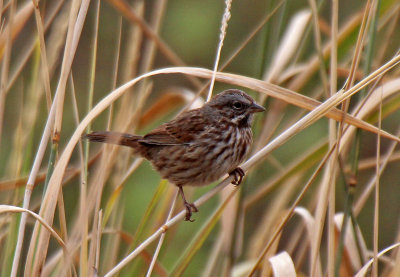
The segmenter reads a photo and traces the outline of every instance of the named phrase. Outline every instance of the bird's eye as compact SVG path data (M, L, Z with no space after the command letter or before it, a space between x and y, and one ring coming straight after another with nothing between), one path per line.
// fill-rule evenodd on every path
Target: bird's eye
M235 101L232 105L234 109L239 110L243 108L243 104L241 102Z

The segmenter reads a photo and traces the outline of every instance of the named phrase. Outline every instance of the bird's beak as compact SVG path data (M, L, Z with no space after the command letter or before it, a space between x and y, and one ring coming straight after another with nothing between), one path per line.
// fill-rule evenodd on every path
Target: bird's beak
M253 113L261 112L265 111L265 108L255 103L253 103L250 107L250 112Z

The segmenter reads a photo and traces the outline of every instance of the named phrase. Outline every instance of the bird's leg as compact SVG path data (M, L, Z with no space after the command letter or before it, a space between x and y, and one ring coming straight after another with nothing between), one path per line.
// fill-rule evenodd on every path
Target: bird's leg
M186 209L186 212L185 221L189 221L192 222L195 221L191 219L192 213L193 212L198 212L198 210L196 206L192 203L187 202L186 200L182 186L178 186L179 190L179 192L183 200L183 203Z
M238 167L229 173L229 175L233 175L234 179L233 178L232 184L236 186L241 184L242 180L245 175L245 172L239 167Z

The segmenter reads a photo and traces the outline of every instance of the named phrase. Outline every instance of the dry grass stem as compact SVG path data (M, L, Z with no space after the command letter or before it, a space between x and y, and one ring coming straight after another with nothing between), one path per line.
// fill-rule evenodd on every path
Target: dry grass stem
M212 97L212 93L214 86L215 81L216 73L218 69L219 62L222 49L225 38L229 20L231 17L231 8L232 0L225 0L225 8L221 24L219 42L215 59L214 65L213 74L211 78L211 81L207 98L207 102L208 100L209 102Z
M381 138L378 134L377 140L376 163L376 177L377 175L375 186L375 192L374 215L374 228L373 234L374 232L373 239L373 255L374 259L372 269L372 276L377 277L378 275L378 253L379 247L378 243L379 235L379 229L380 197L380 161L381 157L380 153L381 143ZM379 103L380 103L379 108L379 112L378 127L381 128L382 118L382 91L381 96Z
M160 239L157 245L156 251L155 251L148 270L146 274L146 277L150 277L152 273L153 269L162 246L165 238L166 232L165 232L161 234ZM178 190L176 190L175 196L171 205L166 221L167 222L171 219L173 211L175 210L176 203L178 196Z

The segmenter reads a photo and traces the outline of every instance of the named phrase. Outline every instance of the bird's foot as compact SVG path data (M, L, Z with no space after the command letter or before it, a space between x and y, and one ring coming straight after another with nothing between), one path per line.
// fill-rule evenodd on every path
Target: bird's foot
M185 219L183 220L192 222L195 221L191 219L192 213L193 212L198 212L198 208L192 203L187 202L186 200L182 186L178 186L179 192L181 195L183 202L184 205L186 209L186 212Z
M229 173L230 176L231 174L234 178L232 182L231 183L236 186L240 185L242 181L244 176L245 176L245 172L239 167L238 167L233 170L233 171Z
M186 209L185 221L188 221L193 222L194 220L195 219L191 219L192 213L193 212L198 212L198 208L192 203L190 203L186 201L184 201L184 205Z

